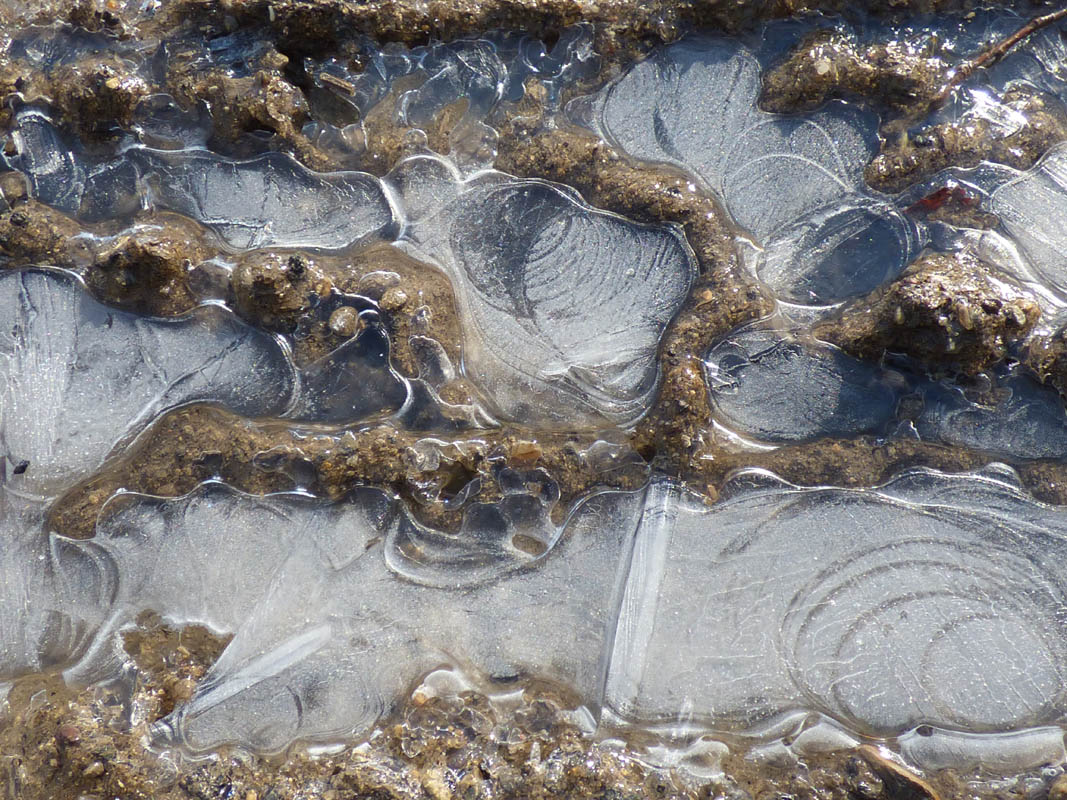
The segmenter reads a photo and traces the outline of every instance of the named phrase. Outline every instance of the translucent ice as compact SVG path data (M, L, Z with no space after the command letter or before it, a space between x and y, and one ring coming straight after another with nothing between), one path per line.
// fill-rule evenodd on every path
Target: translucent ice
M18 114L18 123L11 133L18 155L10 159L10 165L24 173L28 177L33 195L43 203L69 213L78 212L85 187L86 171L71 142L67 140L43 113L31 109Z
M862 169L875 150L876 118L835 103L823 111L801 117L781 116L760 111L755 104L760 92L760 67L755 57L737 42L695 37L666 48L632 68L598 97L598 122L604 135L632 156L646 161L670 163L699 175L724 202L736 220L761 240L793 221L856 192L862 185Z
M743 472L712 509L666 482L652 485L640 528L611 661L608 701L623 718L673 722L681 716L721 729L740 730L795 708L823 711L862 733L894 735L921 723L969 731L1007 731L1062 719L1067 708L1062 689L1067 672L1067 581L1060 566L1067 551L1067 520L1061 511L1034 502L997 469L990 474L952 476L926 471L911 472L876 490L796 489L758 471Z
M42 526L44 503L26 498L0 487L0 591L0 682L25 673L63 666L79 658L86 649L113 601L117 578L111 561L91 543L74 542L46 534Z
M240 249L278 247L340 249L382 230L392 222L392 211L376 178L357 172L315 173L285 154L270 153L248 161L231 161L205 151L168 151L130 150L129 154L141 168L150 189L150 202L191 217L217 230L230 246Z
M898 396L881 368L855 359L832 347L796 337L786 332L762 329L750 329L729 336L713 347L706 357L709 386L716 416L725 426L736 432L769 442L797 441L822 436L849 435L873 431L885 425L894 413Z
M1067 230L1061 222L1067 214L1067 147L1059 146L1049 152L1037 166L999 187L992 194L991 201L992 209L1000 218L1003 225L1025 252L1035 270L1062 293L1067 291Z
M900 271L913 253L915 234L912 224L889 204L865 193L861 170L875 151L876 117L838 103L804 116L785 116L759 111L760 69L756 57L736 42L693 36L660 51L631 69L594 99L595 124L606 139L638 160L671 164L695 174L720 198L736 221L766 247L755 268L760 278L784 299L805 304L823 304L869 291Z
M854 195L797 221L771 236L762 252L755 257L755 271L759 279L784 301L806 305L826 305L855 295L867 293L897 276L916 252L919 240L914 224L890 204L877 202L861 195Z
M539 555L516 545L515 535L532 530L521 521L530 518L521 501L496 519L468 519L461 534L452 536L423 529L379 493L367 489L329 513L310 510L302 499L287 509L290 516L304 514L288 560L271 575L251 563L251 550L241 562L263 579L264 596L189 703L164 724L160 731L196 751L233 741L261 750L279 750L297 738L324 739L364 732L425 673L443 664L468 664L491 677L509 681L522 674L558 680L595 703L600 696L605 667L602 658L615 609L620 568L632 533L638 495L617 494L594 497L571 520L566 539ZM233 525L209 526L196 536L227 536Z
M1005 457L1030 459L1067 457L1067 414L1057 393L1050 388L1041 386L1029 379L1020 377L1006 381L995 390L999 396L999 401L988 405L972 402L958 388L934 387L926 392L923 412L915 423L916 429L923 438L979 450Z
M739 474L715 507L664 479L643 492L596 494L573 514L562 537L543 539L543 551L517 546L515 508L494 524L469 518L460 535L428 531L381 493L364 489L334 508L289 495L269 499L298 533L249 532L261 518L254 499L213 488L226 513L181 515L148 551L171 539L221 539L239 584L240 615L252 609L192 700L157 728L158 735L199 752L232 741L257 750L277 751L297 739L327 740L365 732L405 696L419 676L446 664L506 681L525 675L562 681L595 711L605 704L615 717L641 724L686 724L724 732L743 732L795 711L814 711L836 718L863 735L898 735L921 724L973 733L1008 733L1062 720L1067 708L1061 689L1067 668L1067 581L1058 567L1067 553L1067 519L1019 491L1005 467L983 473L952 476L930 471L908 473L878 489L798 489L756 469ZM224 609L232 602L216 587L192 595ZM242 541L266 543L263 569Z
M93 164L63 137L47 117L37 110L20 112L14 134L18 154L9 159L11 166L27 174L37 200L94 221L134 210L143 202L186 215L214 229L234 249L277 247L340 249L384 231L393 223L393 211L377 178L362 172L315 173L287 155L273 152L245 161L234 161L202 149L162 150L134 146L126 149L118 160Z
M495 411L504 418L530 423L571 425L608 420L622 424L638 417L648 406L657 381L656 349L663 331L684 300L694 273L693 260L681 236L670 228L641 225L589 207L567 188L536 180L518 180L489 171L460 186L456 198L425 217L412 219L406 235L420 255L440 265L453 281L464 326L464 363L467 373L484 389ZM428 159L417 159L393 183L412 194L414 208L426 208L426 193L448 182Z
M132 437L154 416L166 408L196 400L216 401L251 416L285 409L294 386L291 367L273 338L249 329L222 307L206 306L179 320L146 319L105 307L88 296L76 276L61 271L31 269L0 274L0 444L8 469L8 486L39 496L53 496L98 467L115 445Z

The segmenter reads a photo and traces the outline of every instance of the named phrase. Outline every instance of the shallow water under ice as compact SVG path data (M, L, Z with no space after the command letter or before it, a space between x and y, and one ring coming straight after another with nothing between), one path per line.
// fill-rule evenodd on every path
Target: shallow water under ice
M499 682L544 678L567 686L605 727L774 739L794 713L815 714L841 736L893 740L913 763L934 768L995 759L1018 744L1032 764L1062 756L1067 660L1067 511L1033 500L1004 466L960 475L914 470L875 488L798 487L757 469L739 473L711 503L660 472L639 492L593 491L563 510L555 477L534 469L505 474L501 497L488 504L454 500L464 519L456 532L431 529L391 492L358 486L339 502L292 491L257 498L212 481L179 498L120 493L108 501L92 541L75 543L46 529L47 506L169 410L197 400L304 424L351 424L385 413L401 428L413 418L440 421L429 379L401 377L390 360L388 315L372 298L360 296L361 332L309 364L295 367L289 339L254 329L213 296L185 317L164 321L110 308L92 298L75 274L43 266L0 274L0 536L0 679L61 667L72 680L96 680L115 674L124 658L116 636L147 608L176 624L199 623L234 637L187 703L153 726L154 743L203 754L229 742L259 752L368 735L429 671L446 666ZM593 73L588 33L576 29L547 53L528 39L481 40L371 53L362 72L329 57L304 63L317 115L305 130L321 144L358 151L365 116L402 78L425 78L397 99L396 120L423 127L455 100L469 100L447 156L424 152L403 159L382 178L356 171L315 172L277 151L242 160L209 151L198 121L160 94L143 102L135 129L89 152L39 104L20 108L5 166L25 174L33 197L84 222L122 223L140 210L167 209L211 230L225 256L262 247L352 253L368 241L386 241L442 271L454 290L461 330L460 361L448 367L480 392L477 424L560 430L630 426L650 411L660 382L659 348L698 276L694 254L678 225L645 225L591 205L570 187L494 171L488 115L522 97L524 81L539 80L555 113L563 83ZM717 198L738 226L739 255L754 280L780 302L776 316L730 333L699 353L712 410L706 436L727 430L741 450L863 434L916 437L1016 461L1067 456L1067 418L1058 395L1007 366L993 376L996 403L945 377L929 378L908 361L863 362L812 338L808 327L826 308L891 281L933 238L909 210L917 198L885 196L863 186L863 168L876 151L877 114L856 101L833 101L814 112L784 116L757 108L765 52L737 41L694 36L657 51L551 120L551 126L582 122L630 158L683 171ZM964 176L990 212L1052 312L1067 289L1066 188L1059 148L1028 173L999 167ZM1061 93L1056 40L1042 36L989 79L1045 76L1044 89ZM253 44L236 35L204 45L203 62L240 68ZM45 36L34 59L52 59Z

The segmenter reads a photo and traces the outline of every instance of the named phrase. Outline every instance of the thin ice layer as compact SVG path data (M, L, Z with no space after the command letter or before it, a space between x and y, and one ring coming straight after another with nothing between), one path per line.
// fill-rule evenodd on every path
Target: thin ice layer
M939 386L929 388L925 394L923 411L915 423L916 430L922 438L991 453L1004 457L1025 459L1064 458L1067 454L1067 418L1061 398L1054 390L1026 377L1016 377L1003 381L991 394L998 397L998 402L981 405L968 399L959 388Z
M378 180L369 174L356 172L318 173L308 169L287 154L271 153L246 161L230 161L207 151L158 151L143 149L128 151L149 187L149 200L153 205L182 213L215 229L232 248L243 249L275 247L341 249L382 231L393 222L392 211Z
M366 732L424 674L444 664L469 666L492 679L510 681L523 675L552 679L576 690L591 707L599 705L605 666L603 660L620 585L619 566L625 563L640 495L615 493L592 498L569 521L566 535L557 545L558 528L531 523L547 519L535 498L514 494L512 502L470 513L459 535L442 534L419 526L381 493L365 489L332 510L278 497L301 530L282 566L261 568L250 551L231 566L239 574L246 568L262 579L263 596L190 701L157 731L197 752L234 741L258 750L277 751L296 739L332 739ZM237 498L231 516L242 521L196 529L190 519L188 534L205 539L243 535L244 512L254 499ZM533 549L523 543L538 531L554 533Z
M119 158L104 162L91 160L75 142L67 141L44 113L30 108L19 113L13 135L18 153L7 161L27 176L34 196L42 202L88 220L103 220L132 213L145 204L178 212L214 229L231 248L240 249L275 247L341 249L383 232L394 223L393 211L377 178L366 173L352 171L321 173L310 170L286 154L271 152L249 160L235 161L202 149L160 150L137 146L125 149Z
M46 535L42 525L45 509L42 502L26 498L0 487L0 597L0 681L69 664L84 652L113 602L117 579L112 562L93 545Z
M736 41L694 37L660 50L609 86L597 99L598 122L604 135L631 155L645 161L672 163L701 177L724 202L736 220L761 240L797 219L856 192L862 185L862 169L875 151L876 118L836 104L822 111L802 116L783 116L760 111L756 105L760 90L760 67L754 56Z
M1067 583L1061 566L1067 553L1067 520L1062 511L1035 502L999 473L955 476L916 470L876 490L797 489L756 470L741 474L727 490L727 498L711 508L666 481L650 488L629 577L610 672L608 703L625 719L672 722L684 708L687 720L735 731L795 709L817 710L843 720L860 733L894 735L922 723L974 732L1014 730L1062 719L1067 706L1062 686L1067 675Z
M764 329L750 329L730 335L711 348L705 359L710 392L716 418L731 430L763 441L774 442L800 441L817 437L852 435L874 431L882 427L893 417L898 397L886 378L885 370L850 357L835 348L812 341L807 342L786 332Z
M488 171L465 183L458 183L430 159L414 159L391 178L415 213L423 209L426 216L413 218L406 236L421 256L440 265L453 281L463 322L465 371L484 391L499 416L529 424L564 425L633 421L646 410L657 382L656 350L661 335L685 298L694 273L693 259L679 233L667 227L642 225L589 207L567 188L537 180L520 180ZM436 206L426 203L427 193L455 200Z
M1037 166L1000 186L991 195L992 209L1009 233L1025 252L1032 266L1045 280L1062 293L1067 290L1067 228L1062 224L1067 214L1067 147L1059 146L1052 149Z
M39 496L55 496L97 468L115 445L137 433L153 417L168 407L199 400L218 402L246 415L275 413L285 409L294 386L291 367L274 339L248 328L222 307L200 307L184 318L169 320L142 318L104 306L91 298L75 275L57 270L27 269L0 274L0 454L5 459L9 486Z
M735 41L691 36L684 41L661 49L622 76L593 98L594 123L603 137L628 154L643 161L672 164L697 176L721 200L735 220L764 247L754 264L757 275L782 299L806 305L826 304L867 292L900 272L912 256L917 241L913 224L889 204L866 191L861 171L876 151L877 117L837 102L806 115L780 115L761 111L756 104L760 93L760 68L755 56Z

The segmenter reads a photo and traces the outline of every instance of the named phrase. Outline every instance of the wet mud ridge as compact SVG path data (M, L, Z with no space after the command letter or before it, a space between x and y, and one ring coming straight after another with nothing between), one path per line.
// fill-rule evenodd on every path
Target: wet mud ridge
M9 0L0 7L0 736L0 795L15 800L332 800L394 798L1065 799L1067 785L1067 10L1038 3L653 2L423 3L322 0Z

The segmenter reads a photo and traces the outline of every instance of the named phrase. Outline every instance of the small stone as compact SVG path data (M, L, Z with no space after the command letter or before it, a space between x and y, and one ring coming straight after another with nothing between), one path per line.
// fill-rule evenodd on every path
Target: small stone
M1067 774L1062 774L1052 782L1049 789L1048 796L1048 800L1067 800Z
M83 771L83 776L87 778L95 778L103 775L105 768L103 764L99 761L92 761Z
M382 296L380 306L387 311L395 311L401 308L408 302L408 294L395 286L385 291Z
M74 726L70 724L63 724L57 727L55 736L57 743L63 746L77 744L80 740L80 731Z
M538 443L533 441L517 441L511 449L511 458L513 462L523 465L534 464L542 455L542 449Z
M361 326L358 312L353 308L349 306L342 306L334 311L330 316L328 324L330 329L334 334L346 337L350 337L356 334Z

